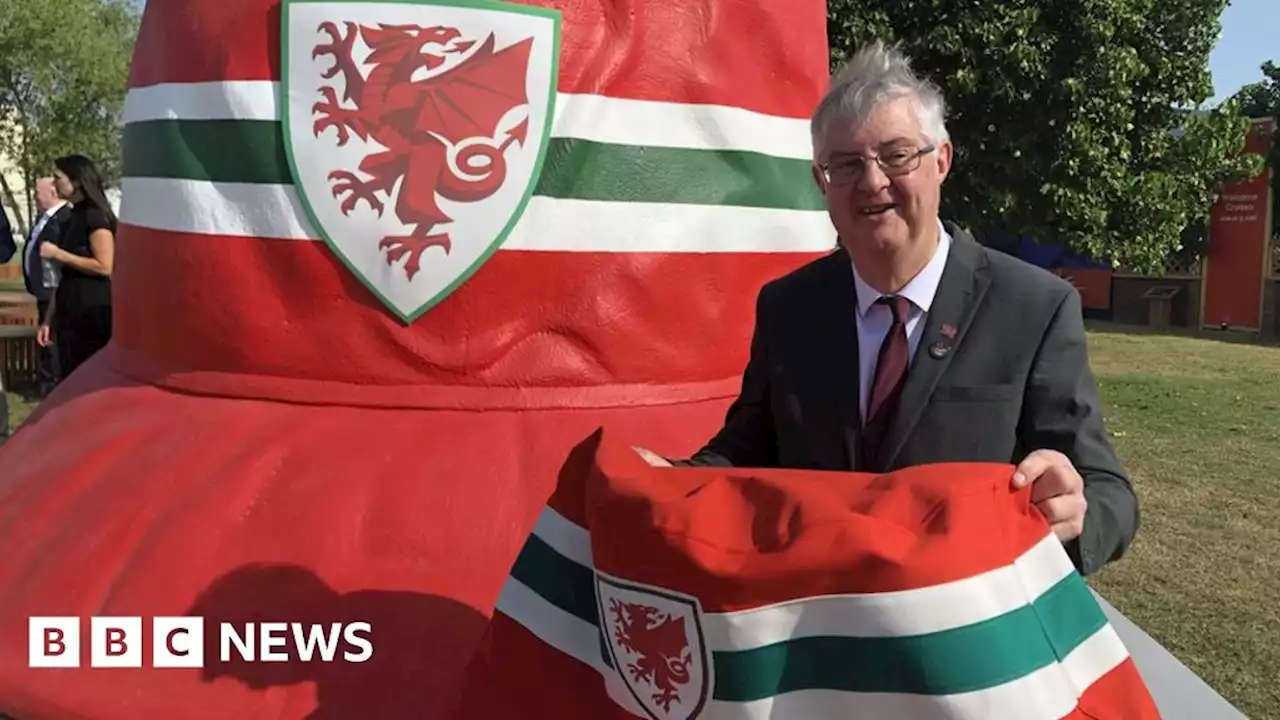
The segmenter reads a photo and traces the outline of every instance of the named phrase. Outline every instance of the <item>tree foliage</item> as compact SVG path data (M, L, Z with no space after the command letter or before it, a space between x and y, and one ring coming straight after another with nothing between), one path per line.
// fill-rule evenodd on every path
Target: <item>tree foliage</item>
M34 204L30 194L34 178L50 173L53 158L75 152L92 158L109 184L119 178L121 117L131 55L140 20L141 5L133 0L0 0L0 151L18 163L27 185L26 197L15 197L14 188L0 187L0 197L16 207L25 205L29 217Z
M900 43L918 69L942 88L949 104L948 126L957 149L955 166L944 193L943 213L983 235L1022 235L1138 269L1157 271L1178 247L1183 229L1205 218L1220 183L1256 172L1257 160L1241 154L1248 124L1234 104L1196 111L1213 93L1207 59L1218 38L1223 0L830 0L828 30L834 64L874 39Z
M1270 61L1260 66L1264 77L1263 81L1246 85L1233 97L1239 104L1242 113L1252 118L1273 118L1276 123L1280 125L1280 66ZM1280 141L1273 136L1272 147L1268 162L1272 169L1273 235L1280 238Z

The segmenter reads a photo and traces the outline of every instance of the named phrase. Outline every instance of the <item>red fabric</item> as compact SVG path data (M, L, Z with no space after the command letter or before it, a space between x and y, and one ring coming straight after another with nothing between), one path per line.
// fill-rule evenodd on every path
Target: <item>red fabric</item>
M1133 660L1129 658L1090 686L1081 698L1077 710L1063 720L1162 720L1160 715Z
M635 453L627 431L596 432L568 455L548 507L589 534L592 569L623 583L694 597L701 613L730 613L822 596L897 592L945 585L1008 566L1049 535L1048 525L1030 501L1030 488L1012 489L1012 466L1000 464L938 464L879 474L712 468L652 468ZM495 615L467 675L456 720L532 720L553 715L559 720L624 720L633 716L608 697L605 680L612 671L595 669L556 648L566 635L555 630L557 609L539 617L548 636L538 637L519 617L506 614L541 607L517 600ZM1131 660L1125 660L1086 688L1067 720L1160 720L1155 703ZM716 717L736 717L722 707Z
M600 94L618 98L725 105L781 116L807 119L828 82L828 51L825 33L825 4L811 1L731 0L724 2L665 2L638 0L620 3L591 0L549 0L523 3L557 9L563 14L560 92ZM129 87L142 87L165 83L280 79L280 0L189 0L148 4L136 46Z
M458 290L410 326L399 323L322 243L160 232L124 224L117 237L113 344L78 371L0 451L0 711L24 720L199 718L444 718L458 674L480 638L502 580L551 489L563 455L590 429L606 422L665 452L689 453L719 427L745 362L755 294L763 283L812 258L808 254L497 253ZM547 0L563 12L560 90L653 100L722 103L790 117L807 117L827 83L825 4L813 0L637 1ZM169 669L28 669L27 618L32 615L101 615L241 617L256 607L277 617L364 618L375 626L375 659L367 665L209 665L210 673ZM129 85L280 79L280 0L155 0L147 4ZM206 638L206 652L217 652L217 637Z
M438 407L441 395L480 385L468 403L500 403L504 406L604 406L684 402L734 394L746 359L756 296L760 285L806 259L797 255L751 254L644 254L499 251L459 290L406 329L322 243L169 233L126 226L121 231L115 282L115 344L129 353L112 363L129 377L168 377L175 383L194 376L231 375L230 381L216 384L218 394L240 395L245 376L255 376L254 394L281 393L280 399L303 401L293 380L328 383L307 392L321 403L386 404L385 395L403 406Z
M124 379L100 356L57 391L0 450L0 710L22 720L90 718L97 720L270 718L337 717L376 720L443 717L458 676L479 639L508 569L550 492L566 452L603 419L651 446L687 452L722 420L726 400L639 408L465 411L329 406L215 398L171 392ZM177 669L96 669L88 667L88 617L107 615L142 616L195 614L214 620L369 621L374 627L375 658L365 665L287 662L271 666L219 663L216 629L206 626L206 672ZM55 670L27 668L27 617L58 615L82 617L84 668Z

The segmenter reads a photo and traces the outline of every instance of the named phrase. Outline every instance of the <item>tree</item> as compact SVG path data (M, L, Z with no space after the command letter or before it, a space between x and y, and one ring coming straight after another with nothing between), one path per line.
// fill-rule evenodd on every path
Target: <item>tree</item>
M1264 77L1263 81L1247 85L1237 92L1234 98L1239 104L1242 113L1252 118L1273 118L1276 123L1280 125L1280 67L1269 61L1260 66ZM1280 240L1280 142L1273 137L1272 146L1268 163L1272 169L1272 201L1273 235Z
M0 184L0 198L15 207L25 207L29 218L35 213L31 191L35 178L50 172L53 158L74 152L91 157L108 183L114 183L120 175L121 118L131 55L140 20L140 5L132 0L0 0L0 151L17 162L26 182L27 192L22 198L6 183Z
M1234 103L1199 111L1213 90L1207 60L1219 33L1219 18L1227 0L953 0L830 0L828 32L836 64L871 40L899 41L918 69L942 87L951 108L947 123L957 150L954 170L944 194L944 213L983 236L1022 235L1133 268L1157 271L1178 247L1183 229L1206 217L1217 188L1226 180L1246 177L1259 166L1255 158L1241 155L1248 124Z

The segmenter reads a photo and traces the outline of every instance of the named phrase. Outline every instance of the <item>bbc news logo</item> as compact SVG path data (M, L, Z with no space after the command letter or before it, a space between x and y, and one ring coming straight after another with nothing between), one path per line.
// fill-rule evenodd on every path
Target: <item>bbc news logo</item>
M337 660L362 664L372 658L371 625L365 622L319 624L275 622L233 624L223 622L218 627L220 662L333 662ZM142 667L144 642L142 617L91 617L88 630L89 666L104 668ZM153 617L151 625L151 666L159 668L202 668L205 663L205 621L199 617ZM82 658L81 619L77 617L29 617L29 666L35 668L80 668Z

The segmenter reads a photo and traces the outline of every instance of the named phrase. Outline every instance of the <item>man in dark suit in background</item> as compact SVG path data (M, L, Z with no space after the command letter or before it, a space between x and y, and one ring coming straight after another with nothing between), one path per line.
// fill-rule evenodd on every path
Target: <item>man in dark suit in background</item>
M7 263L13 256L16 252L16 242L12 232L12 228L7 216L2 207L0 207L0 264Z
M1018 486L1032 484L1032 498L1084 575L1123 555L1138 529L1137 498L1104 430L1097 388L1090 370L1079 295L1069 283L1047 272L978 244L961 227L939 221L940 188L951 167L953 150L945 125L945 103L935 86L916 77L905 57L876 43L851 60L816 111L812 123L816 176L841 242L838 250L764 286L758 297L756 324L740 394L728 412L725 425L695 456L678 464L799 468L875 472L935 462L1005 462L1019 466L1010 481ZM640 452L657 465L667 461L642 448Z
M0 206L0 264L8 263L16 251L16 244L8 218L2 206ZM2 382L0 382L0 438L7 438L10 434L7 397Z
M61 230L70 214L70 206L58 196L52 177L37 179L35 193L36 202L42 213L34 223L23 253L23 273L27 291L36 298L39 317L44 320L58 281L58 269L55 262L41 257L39 249L42 244L49 242L57 244L61 237ZM38 390L40 398L46 396L57 383L59 376L55 342L40 348L38 370Z

